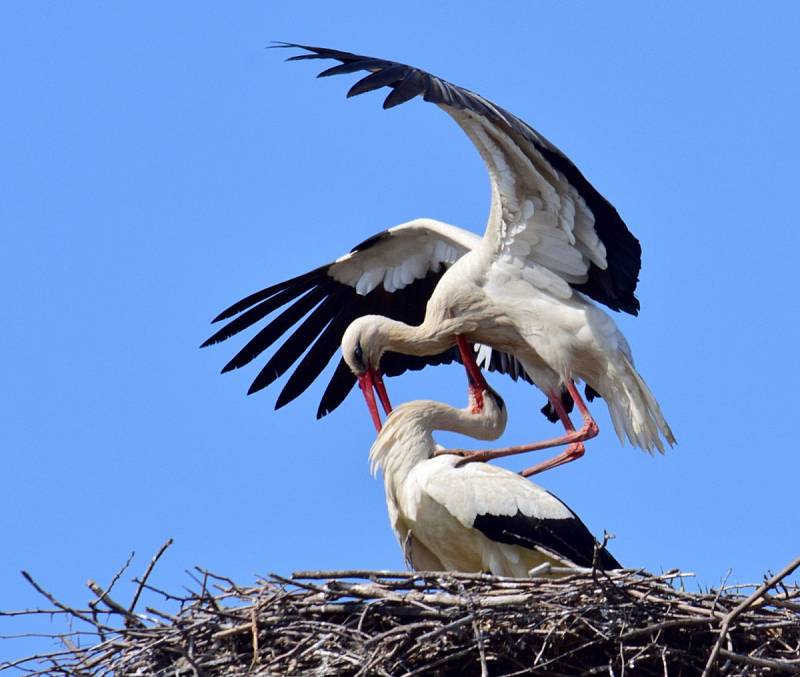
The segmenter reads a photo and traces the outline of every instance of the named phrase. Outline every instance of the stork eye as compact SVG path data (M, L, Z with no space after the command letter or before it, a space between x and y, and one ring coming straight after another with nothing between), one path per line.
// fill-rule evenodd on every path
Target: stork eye
M354 355L359 364L364 365L363 358L363 349L359 341L356 346L354 351Z

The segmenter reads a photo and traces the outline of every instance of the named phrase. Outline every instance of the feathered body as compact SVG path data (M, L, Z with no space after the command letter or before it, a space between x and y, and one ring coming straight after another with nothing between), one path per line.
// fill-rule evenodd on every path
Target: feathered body
M251 361L308 314L252 382L251 393L269 384L300 360L277 402L280 406L304 391L331 358L340 342L345 351L320 404L319 416L335 408L364 373L395 375L405 370L459 359L452 347L455 333L481 345L482 365L534 381L550 398L549 418L573 426L556 402L576 379L583 380L607 401L618 435L651 452L675 441L656 401L633 366L630 348L612 320L589 299L615 310L637 314L640 305L635 293L641 262L641 246L618 213L564 153L527 123L484 97L417 68L392 61L320 47L285 44L305 51L289 60L332 59L339 62L319 76L367 72L348 92L348 97L387 87L392 89L382 105L388 109L420 96L449 115L471 140L487 166L493 196L483 237L431 219L419 219L374 235L331 264L252 294L223 312L216 320L235 317L205 343L221 341L248 327L283 305L292 303L248 342L223 370L235 369ZM475 361L459 346L463 361ZM358 358L356 347L369 359ZM597 432L584 427L587 437Z
M406 557L414 568L421 570L483 571L506 576L526 576L529 570L545 562L571 566L591 566L594 560L595 540L580 519L557 498L540 487L508 470L488 464L474 463L456 467L460 459L453 455L432 456L438 448L433 438L433 430L445 430L462 433L483 440L496 440L505 429L506 413L502 400L494 393L484 392L484 407L476 412L473 402L463 411L435 401L417 401L403 404L391 413L370 452L371 470L383 472L390 521ZM620 567L615 559L604 550L597 553L599 567L608 569Z
M581 380L593 388L606 401L619 439L651 452L665 450L661 437L673 445L674 438L653 395L635 369L629 345L611 317L562 281L552 280L546 285L531 278L539 270L528 273L525 261L510 254L498 257L487 246L478 246L462 256L444 273L427 304L424 321L419 326L411 326L376 315L365 316L354 321L345 333L342 344L345 360L359 344L367 364L378 365L385 350L422 356L439 353L452 346L456 335L514 356L537 386L549 395L559 394L567 380ZM456 227L420 218L414 225L440 231Z

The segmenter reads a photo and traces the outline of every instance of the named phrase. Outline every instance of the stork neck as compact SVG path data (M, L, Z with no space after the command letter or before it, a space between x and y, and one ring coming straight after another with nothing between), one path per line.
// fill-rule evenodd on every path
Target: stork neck
M443 322L426 320L422 324L415 326L387 318L382 318L376 327L385 350L410 355L425 356L444 351L453 344L453 337L458 331L457 323L450 321Z
M459 433L486 440L497 438L505 426L505 414L487 407L481 414L474 414L468 409L458 409L437 401L415 401L400 406L391 413L370 452L370 459L373 472L379 468L383 471L387 490L390 491L407 476L414 466L432 457L436 447L432 432L439 430Z

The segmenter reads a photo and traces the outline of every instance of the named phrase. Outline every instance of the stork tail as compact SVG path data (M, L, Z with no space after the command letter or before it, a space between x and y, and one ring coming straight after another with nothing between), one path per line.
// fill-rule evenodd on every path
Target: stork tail
M618 436L622 442L627 438L632 444L652 454L656 451L664 453L664 441L673 447L676 443L675 438L661 411L660 407L653 394L625 354L619 354L621 360L613 365L609 378L603 389L598 388L608 405L612 421Z

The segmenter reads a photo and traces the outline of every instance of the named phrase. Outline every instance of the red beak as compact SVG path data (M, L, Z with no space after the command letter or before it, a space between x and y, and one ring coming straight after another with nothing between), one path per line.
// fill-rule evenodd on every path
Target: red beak
M392 408L383 380L382 373L379 369L374 372L374 386L387 417L391 412Z
M377 432L381 431L382 425L379 414L375 397L376 391L387 416L392 411L387 392L384 385L381 372L370 368L363 374L357 377L359 386L362 391L374 425Z

